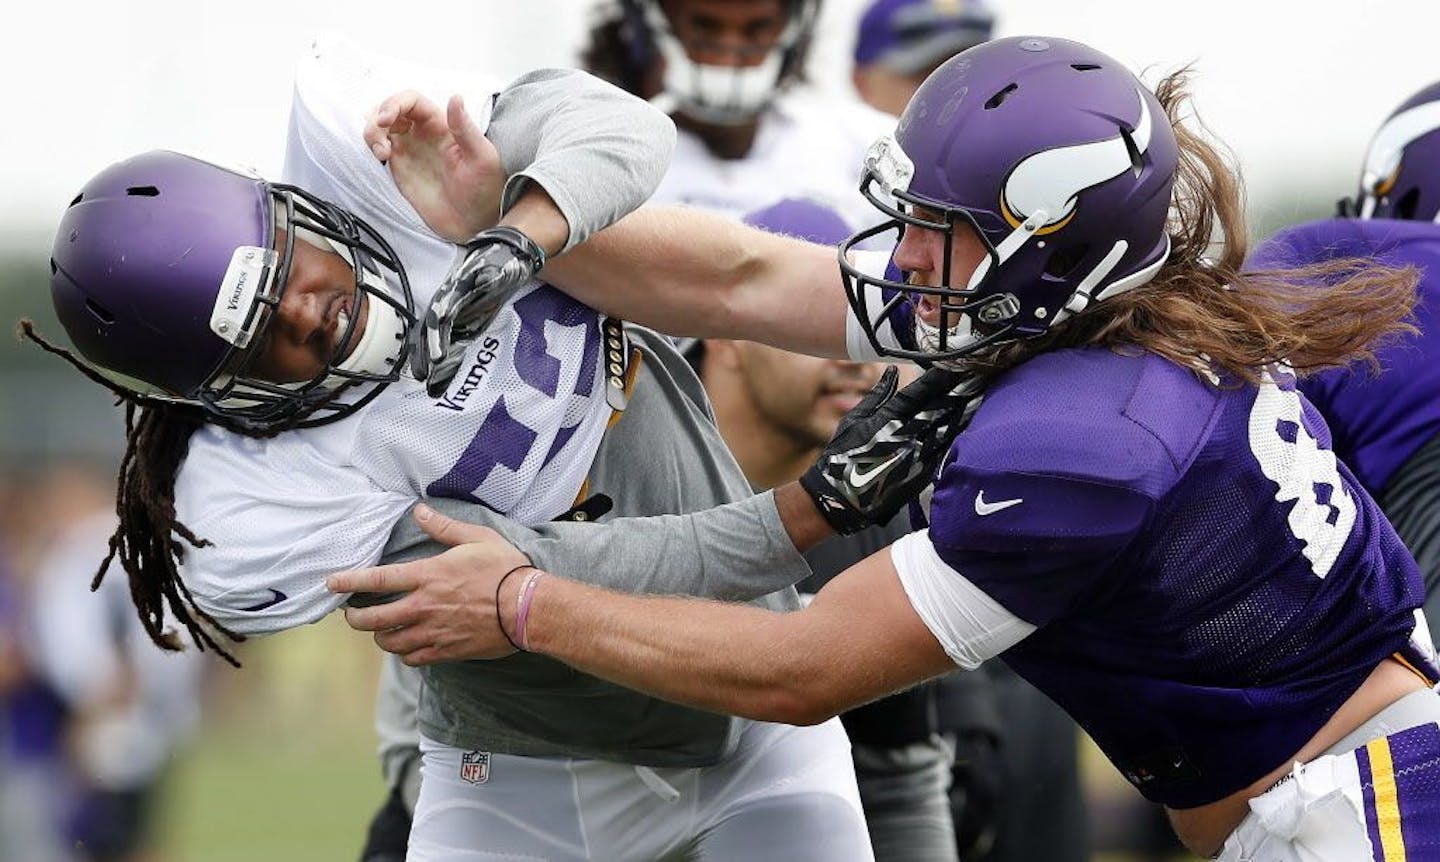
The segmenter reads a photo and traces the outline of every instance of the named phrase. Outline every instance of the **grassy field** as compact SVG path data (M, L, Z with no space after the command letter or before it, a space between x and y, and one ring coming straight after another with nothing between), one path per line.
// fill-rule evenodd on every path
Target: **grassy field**
M351 632L337 619L246 647L240 672L217 666L207 704L205 727L176 765L162 797L158 818L162 862L325 862L357 859L369 819L384 797L371 722L377 652L367 638Z

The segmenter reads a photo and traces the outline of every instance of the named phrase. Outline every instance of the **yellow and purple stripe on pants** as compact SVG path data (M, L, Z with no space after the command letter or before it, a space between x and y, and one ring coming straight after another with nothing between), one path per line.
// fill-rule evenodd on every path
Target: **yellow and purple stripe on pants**
M1355 751L1364 806L1366 826L1375 862L1440 862L1440 724L1428 723L1373 740Z

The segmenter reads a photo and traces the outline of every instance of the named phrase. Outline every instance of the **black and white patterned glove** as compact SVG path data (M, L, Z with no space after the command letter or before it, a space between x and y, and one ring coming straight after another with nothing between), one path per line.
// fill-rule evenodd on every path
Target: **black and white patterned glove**
M460 367L467 342L486 328L500 308L545 265L545 252L519 230L508 226L498 226L481 232L465 244L465 252L452 268L430 302L418 332L420 341L411 352L411 371L417 379L425 381L430 397L439 397Z
M933 473L954 439L978 407L980 386L977 378L934 367L897 393L898 370L891 365L864 399L842 419L835 434L800 480L826 521L838 534L849 535L871 525L887 523L934 479Z

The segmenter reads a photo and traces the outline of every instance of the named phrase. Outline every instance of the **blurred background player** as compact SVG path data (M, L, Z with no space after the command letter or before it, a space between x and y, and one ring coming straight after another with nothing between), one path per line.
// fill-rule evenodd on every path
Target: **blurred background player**
M112 481L96 468L77 463L53 470L40 493L56 531L35 572L32 621L35 662L43 680L57 693L66 711L68 752L75 781L75 809L68 829L78 857L96 862L128 862L153 858L155 838L152 812L175 754L183 748L198 727L205 656L198 651L165 652L151 643L132 607L128 583L120 577L106 578L92 594L91 583L115 526Z
M767 490L798 478L834 434L840 420L878 380L885 365L805 356L754 342L709 339L693 342L686 351L712 402L719 430L755 491ZM843 714L866 818L877 862L924 862L959 859L947 794L953 751L939 735L935 685L927 683ZM747 225L828 245L836 245L854 232L833 209L807 198L787 198L743 217ZM903 512L884 527L872 527L852 536L830 538L804 555L814 574L800 585L802 595L812 595L835 575L908 532L908 518ZM965 693L969 708L991 708L989 687L979 675L964 675L956 688Z
M855 43L852 79L856 90L868 105L898 117L914 92L931 72L952 55L992 38L997 18L986 0L874 0L865 10L860 19Z
M34 570L22 562L25 555L12 539L12 529L36 526L40 521L24 517L22 512L33 509L33 500L21 491L25 483L0 482L0 862L71 862L76 859L65 835L74 800L72 773L66 761L64 739L66 713L62 701L42 676L34 663L30 606L31 578L21 576ZM25 511L18 504L23 498L27 504Z
M819 0L623 0L600 3L581 60L587 70L663 108L674 118L680 135L670 169L651 200L655 202L691 204L736 217L788 195L806 196L832 206L852 225L870 216L858 194L859 171L867 148L877 137L893 130L894 119L853 100L829 95L806 83L804 67L819 8Z
M1433 639L1440 627L1440 321L1440 173L1440 85L1438 81L1418 90L1396 108L1379 127L1365 154L1357 196L1340 202L1338 217L1308 222L1282 230L1256 249L1248 265L1255 270L1318 263L1349 257L1373 258L1390 265L1415 267L1420 273L1422 301L1415 310L1418 337L1395 340L1379 353L1379 375L1361 367L1328 371L1300 381L1300 388L1325 417L1333 433L1335 451L1376 500L1418 562L1426 581L1425 613Z

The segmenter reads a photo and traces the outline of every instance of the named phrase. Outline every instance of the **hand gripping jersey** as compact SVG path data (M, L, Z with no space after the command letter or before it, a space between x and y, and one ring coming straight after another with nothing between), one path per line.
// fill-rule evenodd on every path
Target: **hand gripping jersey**
M316 621L344 601L324 589L325 574L377 562L394 523L423 495L476 502L527 524L544 522L568 510L580 490L611 413L603 396L598 313L538 281L517 293L485 335L470 344L460 371L442 398L428 399L421 384L404 376L352 419L255 441L207 425L195 434L175 487L180 520L214 545L189 551L182 573L199 606L240 633L264 633ZM433 70L413 69L362 54L343 42L320 41L298 68L284 178L357 214L386 236L409 273L417 305L424 308L456 256L456 247L431 232L363 142L364 112L404 87L417 87L442 105L452 92L473 91L467 104L481 126L488 122L491 91L485 82L443 82Z
M1249 270L1289 267L1350 257L1372 258L1392 266L1414 265L1421 271L1420 302L1414 314L1421 334L1389 343L1378 354L1384 373L1378 376L1363 367L1327 371L1302 380L1299 388L1326 418L1334 436L1335 451L1353 469L1357 478L1374 495L1380 495L1398 468L1423 445L1440 432L1440 323L1440 228L1430 223L1383 219L1364 220L1341 218L1315 221L1284 229L1258 247L1247 264Z
M912 602L953 658L969 667L1007 647L1006 662L1071 713L1146 798L1178 808L1209 803L1250 784L1297 752L1384 657L1398 652L1434 680L1433 649L1416 628L1422 589L1414 563L1367 493L1332 452L1325 423L1282 372L1259 387L1212 380L1154 355L1095 348L1061 350L1032 359L998 379L939 471L927 529L898 543L893 555ZM989 614L994 641L966 641L967 616ZM937 600L943 590L966 593L964 601Z

